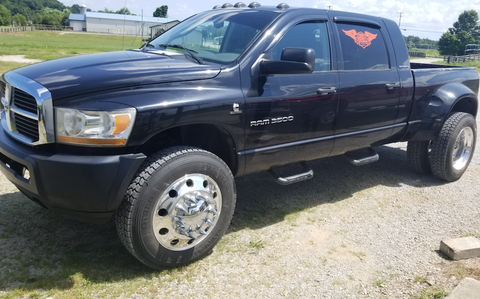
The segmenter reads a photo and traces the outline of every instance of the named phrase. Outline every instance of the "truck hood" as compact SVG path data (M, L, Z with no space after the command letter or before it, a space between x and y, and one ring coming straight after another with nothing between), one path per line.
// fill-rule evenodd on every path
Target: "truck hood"
M215 77L220 71L220 67L213 65L200 65L185 58L185 54L168 52L169 56L133 50L111 52L76 56L48 61L28 66L15 70L15 72L34 80L46 87L52 95L53 100L73 96L106 90L134 87L152 84L207 79Z

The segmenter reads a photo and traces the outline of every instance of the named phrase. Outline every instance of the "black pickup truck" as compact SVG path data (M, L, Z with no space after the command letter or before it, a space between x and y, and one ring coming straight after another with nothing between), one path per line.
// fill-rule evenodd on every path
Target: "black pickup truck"
M411 64L401 32L394 22L383 18L336 11L289 7L285 4L265 8L255 2L247 6L242 3L224 5L191 17L144 45L141 49L70 57L27 66L3 74L0 81L1 109L0 150L0 170L26 196L45 207L67 216L90 222L106 222L115 215L118 233L126 248L143 263L154 268L185 264L205 256L216 244L225 232L231 220L236 200L235 177L266 170L281 184L295 183L313 177L307 161L337 155L343 155L357 166L379 160L373 147L408 140L407 159L415 170L448 181L458 180L468 167L475 148L479 79L476 69L433 65ZM287 164L290 169L298 166L298 173L281 174Z

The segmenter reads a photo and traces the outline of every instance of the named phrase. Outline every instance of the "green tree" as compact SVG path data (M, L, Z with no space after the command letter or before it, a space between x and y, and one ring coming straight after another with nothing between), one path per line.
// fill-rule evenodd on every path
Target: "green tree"
M80 5L76 4L73 4L70 9L71 13L79 14L81 9L80 10Z
M453 24L453 28L449 28L449 33L456 35L460 34L462 31L471 36L475 39L480 39L480 33L479 18L478 13L474 10L468 10L470 11L465 11L459 15L458 21Z
M36 15L34 19L34 23L36 24L53 25L57 25L64 26L65 22L68 17L69 12L68 10L60 11L56 9L45 8L44 10L37 14Z
M5 6L1 5L0 6L0 26L7 26L11 25L11 14L10 12Z
M161 7L157 7L157 8L153 14L154 17L165 18L167 17L168 11L168 6L166 5L162 5Z
M97 12L104 13L115 13L115 11L111 10L109 10L106 6L104 10L100 10Z
M129 10L127 7L124 7L119 10L114 13L118 14L133 15Z
M20 14L16 14L12 19L14 23L15 22L17 26L25 26L27 25L27 21L26 17Z
M448 32L443 34L439 41L439 50L440 54L445 55L464 55L465 47L468 44L476 43L476 44L480 43L480 33L479 18L478 13L474 10L468 10L470 11L465 11L459 16L458 21L454 23L452 28L449 28Z
M455 35L454 35L449 32L445 32L441 37L438 43L439 53L442 55L456 55L458 51L459 43L459 42Z

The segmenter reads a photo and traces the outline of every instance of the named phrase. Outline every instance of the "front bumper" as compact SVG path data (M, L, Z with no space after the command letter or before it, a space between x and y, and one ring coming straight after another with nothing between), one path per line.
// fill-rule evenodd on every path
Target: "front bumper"
M124 194L134 175L147 156L140 154L131 154L100 156L84 155L54 154L21 144L5 134L4 130L0 128L0 170L16 187L31 199L39 202L46 207L66 216L87 222L100 223L108 221L120 204Z

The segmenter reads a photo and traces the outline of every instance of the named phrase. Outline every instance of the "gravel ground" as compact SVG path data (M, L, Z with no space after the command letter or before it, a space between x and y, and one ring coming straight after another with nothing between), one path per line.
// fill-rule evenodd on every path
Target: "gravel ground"
M146 282L144 286L119 296L125 298L164 297L201 298L392 298L418 298L423 290L452 291L464 275L480 275L480 259L455 262L449 261L438 250L441 239L469 236L480 237L480 190L479 186L480 154L475 155L467 172L458 182L445 183L433 177L416 174L408 167L405 154L406 142L378 148L380 161L360 167L353 166L342 157L329 158L310 163L316 174L312 180L288 186L277 185L266 172L236 179L238 193L237 208L229 231L210 256L179 272L178 276L172 278L167 274ZM0 227L0 248L2 252L18 251L29 247L28 234L55 235L53 224L59 217L36 206L20 194L4 177L0 174L0 205L21 205L23 210L47 214L37 219L17 219L14 215L2 214L3 221L17 221L21 227L30 229L10 235ZM95 236L104 229L87 229L72 221L61 221L63 234L79 235L83 238L101 242L103 236ZM40 247L39 256L49 256ZM35 230L31 229L31 222L40 227ZM87 294L83 297L95 297L99 294ZM14 282L8 289L16 289ZM108 254L98 250L99 255ZM59 240L69 238L62 235ZM0 260L0 266L7 260Z

